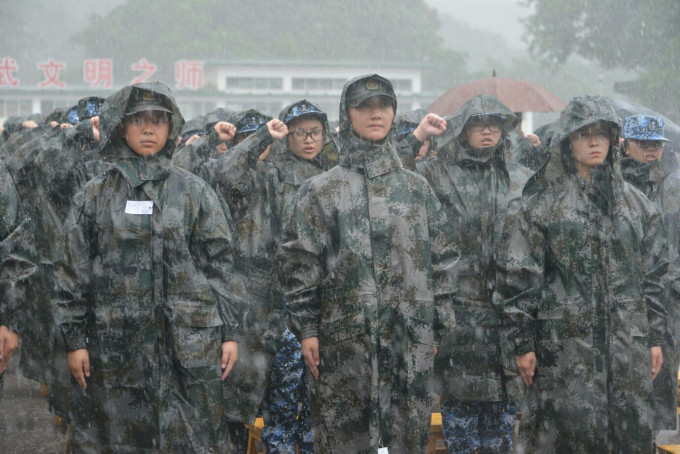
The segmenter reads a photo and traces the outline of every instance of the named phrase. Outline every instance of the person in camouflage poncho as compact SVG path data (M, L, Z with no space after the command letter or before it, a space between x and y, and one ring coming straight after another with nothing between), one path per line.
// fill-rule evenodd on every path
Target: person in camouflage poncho
M296 342L290 333L282 333L284 327L282 322L283 308L278 294L272 261L281 233L280 229L283 213L299 186L307 179L322 172L332 166L337 155L332 141L329 137L325 116L318 108L304 99L284 108L278 120L272 120L232 149L223 158L211 160L199 169L199 174L215 188L221 200L233 214L235 224L237 251L235 268L243 271L243 279L250 294L252 306L246 324L246 339L242 349L244 360L234 370L234 380L225 386L232 387L239 398L227 407L229 420L252 423L261 404L265 421L263 436L269 453L294 451L297 442L304 451L311 449L307 426L309 418L296 421L301 373L287 370L296 361L279 356L277 364L287 369L271 372L275 353L280 350L291 351L287 343ZM285 124L291 122L291 111L304 114L305 109L314 109L324 120L318 126L324 133L313 156L298 156L289 149L288 143L274 139L284 139L287 131ZM314 142L309 135L303 142L303 147ZM227 125L217 124L216 130L227 131ZM268 400L262 403L265 389L269 389ZM284 380L270 386L266 385L268 380ZM230 139L227 133L222 139Z
M515 218L499 259L495 300L502 312L506 352L516 355L516 367L506 361L507 372L519 371L524 387L508 387L512 391L526 390L516 452L539 453L571 452L576 453L614 452L619 453L651 453L653 440L650 401L653 380L661 367L663 337L666 319L661 280L667 269L661 219L654 205L635 188L622 180L616 161L620 127L614 109L601 97L584 96L572 99L561 115L553 140L550 158L525 187L525 196L531 195Z
M65 250L62 261L56 263L58 291L54 303L55 319L62 330L69 350L68 363L78 388L72 388L72 452L219 452L224 450L222 382L235 363L245 310L245 288L232 274L231 234L215 193L200 179L171 165L170 160L183 120L167 86L156 82L127 86L108 98L101 113L101 154L110 159L114 167L89 182L75 197L64 226Z
M177 150L173 155L172 161L175 165L192 173L196 174L201 165L213 158L217 158L223 153L227 152L227 143L221 139L214 129L215 125L220 122L235 122L239 116L223 108L219 108L203 117L195 118L185 124L182 134L183 140L181 140Z
M492 95L478 95L469 100L447 119L446 132L435 139L439 153L436 159L417 163L417 171L427 179L445 209L456 243L460 247L461 263L458 285L453 300L457 324L455 330L444 336L435 361L435 377L441 399L441 411L447 448L452 452L510 452L516 411L514 403L508 400L500 353L499 318L492 303L495 284L496 256L506 219L516 213L521 205L523 187L534 172L518 164L506 161L505 155L510 144L508 133L515 128L517 120L514 114ZM414 133L418 135L432 123L426 118Z
M677 306L680 296L680 268L678 263L680 248L680 232L677 227L680 223L680 180L674 178L662 160L663 153L672 151L664 151L664 143L669 142L664 136L664 123L661 118L649 115L635 115L624 119L622 155L620 162L623 178L636 187L652 201L661 213L667 245L669 264L669 271L664 279L668 320L664 336L663 365L658 377L654 382L654 409L655 413L654 430L675 430L677 423L678 365L680 361L678 349L678 333L680 333L680 319Z
M35 261L33 245L33 234L30 221L23 213L22 205L10 174L4 164L0 161L0 401L2 394L4 371L14 351L18 347L19 335L25 328L25 322L27 315L24 306L30 277L35 271Z
M275 311L272 291L275 275L272 265L280 229L276 198L280 193L273 184L276 170L269 161L258 159L267 153L273 141L285 137L286 132L285 125L278 120L271 120L255 133L217 159L210 159L196 170L198 175L215 189L224 211L232 213L235 236L234 270L246 287L251 306L244 325L245 335L241 348L244 360L236 366L231 380L224 385L225 396L229 396L225 408L232 442L243 450L247 444L247 433L244 423L252 424L258 414L276 348L276 344L283 328L282 314ZM218 123L215 127L225 141L233 139L236 128L228 123Z
M298 444L300 453L314 453L313 447L309 403L304 373L305 369L300 342L289 329L284 329L277 346L277 350L269 380L268 389L263 406L265 425L263 429L263 437L268 453L294 453ZM280 113L279 118L288 128L288 134L285 140L276 142L271 153L271 159L277 170L278 181L273 185L280 190L278 216L279 223L283 218L284 211L289 209L296 192L306 180L331 168L337 164L337 151L331 137L326 114L308 100L300 100L285 107ZM283 310L281 296L278 287L275 296L279 310Z
M21 133L23 140L8 142L5 156L8 172L14 182L14 186L19 198L23 203L24 212L31 220L36 252L40 255L36 259L37 270L29 277L30 283L27 288L26 299L23 303L25 313L32 315L25 320L22 332L22 351L20 369L23 376L44 384L54 383L54 367L52 367L54 355L54 345L58 332L54 327L50 303L51 288L49 282L51 277L48 271L42 264L45 260L42 256L47 254L42 240L48 238L42 231L41 216L46 205L44 201L44 191L35 190L39 184L35 164L36 158L45 143L63 135L61 129L47 126L41 126ZM49 245L55 244L53 236Z
M67 417L70 399L68 391L70 373L63 359L65 348L61 332L55 325L51 307L54 285L53 263L60 254L59 246L63 224L69 209L72 196L84 182L78 171L89 163L92 155L84 150L96 150L97 144L93 136L93 122L83 114L83 119L73 127L63 129L58 126L42 126L32 129L34 137L16 149L8 158L8 169L13 176L26 213L31 218L35 241L37 270L31 277L23 310L32 316L26 318L22 332L21 372L24 376L49 386L49 408L56 416Z
M446 216L432 190L423 178L403 168L396 154L393 119L396 108L396 98L390 82L376 74L353 78L345 84L340 103L340 138L343 145L338 166L305 182L298 191L286 214L283 239L277 254L289 315L289 326L302 342L302 350L308 369L315 451L326 453L373 453L383 445L392 453L426 452L433 398L432 379L434 346L444 333L453 329L454 316L449 299L453 291L458 253L449 233Z

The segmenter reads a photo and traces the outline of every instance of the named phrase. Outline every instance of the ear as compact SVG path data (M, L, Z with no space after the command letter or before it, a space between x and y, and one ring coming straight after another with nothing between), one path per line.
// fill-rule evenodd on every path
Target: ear
M118 134L121 139L126 140L126 130L125 123L123 122L121 122L116 128Z

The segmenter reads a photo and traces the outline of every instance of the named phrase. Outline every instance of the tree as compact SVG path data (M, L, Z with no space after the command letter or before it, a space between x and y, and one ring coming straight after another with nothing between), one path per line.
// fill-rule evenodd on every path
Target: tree
M461 55L445 50L437 35L438 22L436 12L428 7L423 0L377 0L370 2L351 0L340 2L329 0L282 2L271 0L248 2L229 0L162 0L151 2L144 0L131 0L103 17L93 17L89 26L75 37L74 42L85 46L87 55L113 57L117 71L129 71L129 64L142 57L159 62L159 77L172 78L173 61L184 58L251 61L264 60L292 61L299 60L314 61L396 63L429 63L424 78L429 90L441 89L451 84L451 79L442 80L442 72L451 77L463 71L464 59Z
M620 85L630 87L640 102L680 122L680 79L677 74L680 67L680 2L676 0L526 0L527 5L535 8L534 14L525 20L526 32L531 52L545 62L552 64L562 64L572 52L599 61L604 67L611 68L619 67L639 70L642 74L636 83Z

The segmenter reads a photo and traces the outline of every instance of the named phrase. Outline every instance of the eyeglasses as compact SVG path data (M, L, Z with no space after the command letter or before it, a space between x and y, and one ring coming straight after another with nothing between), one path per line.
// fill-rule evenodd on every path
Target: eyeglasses
M632 140L636 143L639 148L644 149L652 149L658 151L662 150L664 146L664 145L663 141L656 141L640 140L630 139Z
M321 140L323 137L323 130L317 129L310 131L306 131L302 129L297 129L291 132L294 139L300 142L305 142L309 136L314 142Z

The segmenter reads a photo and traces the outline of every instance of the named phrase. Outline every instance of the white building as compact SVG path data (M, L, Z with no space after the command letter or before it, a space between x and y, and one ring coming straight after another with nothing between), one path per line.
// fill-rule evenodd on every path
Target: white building
M337 120L340 95L346 81L357 75L372 73L378 73L392 82L397 93L400 111L406 111L418 108L426 108L437 95L422 93L422 66L407 66L392 64L373 65L365 63L313 62L306 63L294 62L239 62L211 61L206 63L205 78L213 83L217 92L225 94L225 99L216 107L225 107L235 111L243 110L252 107L275 116L282 108L295 101L305 98L316 104L329 115L330 119Z
M186 119L207 113L218 107L222 107L237 111L253 108L276 117L281 109L289 103L306 98L328 113L330 120L337 120L339 99L343 85L349 79L360 74L377 73L392 81L398 96L400 112L427 107L440 93L426 93L422 91L422 71L426 66L411 65L332 62L217 61L203 61L203 87L199 90L175 90L174 95ZM108 89L91 88L81 85L70 84L62 89L44 89L20 87L16 88L0 87L0 123L10 116L26 116L32 113L47 114L57 107L67 108L76 104L79 99L88 96L107 97L119 87ZM163 81L171 86L173 82Z

